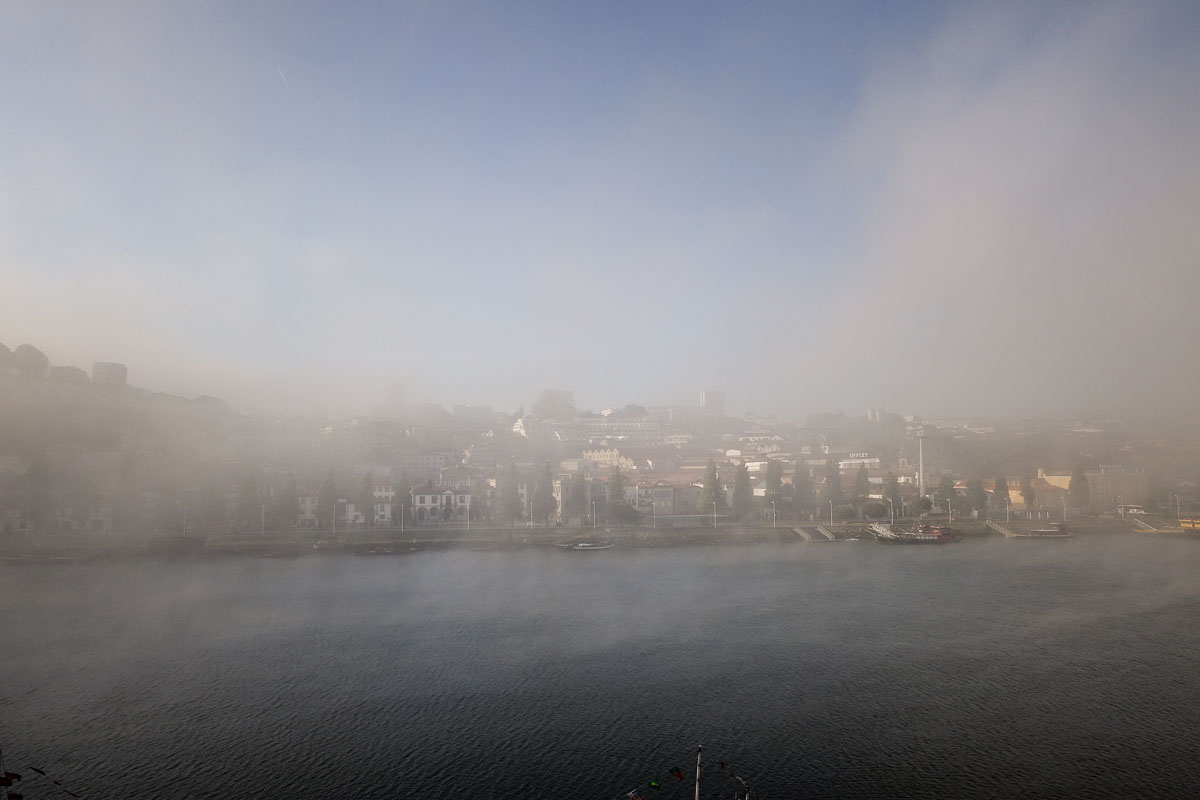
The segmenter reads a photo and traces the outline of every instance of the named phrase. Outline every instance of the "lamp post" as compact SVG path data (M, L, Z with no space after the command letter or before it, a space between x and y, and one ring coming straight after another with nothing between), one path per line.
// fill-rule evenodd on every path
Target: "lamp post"
M717 503L714 499L713 504L713 527L715 528L717 524Z
M595 503L594 499L591 503L592 511L593 525L593 529L596 530L596 516Z
M1006 498L1006 523L1011 521L1010 517L1011 513L1011 502L1009 498Z
M953 521L952 515L951 500L948 498L946 501L947 505L948 523L952 523Z
M833 502L831 498L828 502L830 507L830 523L831 527L834 523Z
M1062 499L1063 513L1063 521L1066 522L1067 520L1067 504L1065 495Z
M895 525L894 510L894 504L893 500L889 497L887 499L889 503L891 525Z
M772 509L773 523L773 527L777 527L776 505L774 500L771 501Z

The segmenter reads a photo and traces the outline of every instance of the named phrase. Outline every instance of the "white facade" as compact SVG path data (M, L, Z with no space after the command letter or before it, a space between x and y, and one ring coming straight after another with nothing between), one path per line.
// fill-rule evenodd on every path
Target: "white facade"
M466 523L469 518L471 497L469 493L446 489L419 490L412 494L412 505L411 509L412 519L414 523L431 525L449 523Z

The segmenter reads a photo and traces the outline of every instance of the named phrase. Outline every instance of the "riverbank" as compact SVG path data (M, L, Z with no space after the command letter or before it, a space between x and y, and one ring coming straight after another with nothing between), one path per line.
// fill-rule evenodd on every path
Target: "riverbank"
M42 536L8 536L0 541L0 564L28 564L142 558L245 557L289 558L338 555L401 555L433 550L487 550L549 547L562 543L610 541L624 548L655 548L689 546L733 546L765 542L823 545L851 542L873 543L876 535L863 523L804 523L784 525L728 525L675 528L632 526L588 528L558 527L427 528L415 530L357 530L332 534L328 531L305 531L221 534L195 534L186 536L49 534ZM1085 517L1069 521L1071 531L1078 536L1145 533L1130 521L1109 517ZM967 541L1003 536L977 520L956 521L952 527ZM1014 521L1003 524L1016 531L1037 528L1045 523L1036 521ZM897 530L915 529L916 520L897 521Z

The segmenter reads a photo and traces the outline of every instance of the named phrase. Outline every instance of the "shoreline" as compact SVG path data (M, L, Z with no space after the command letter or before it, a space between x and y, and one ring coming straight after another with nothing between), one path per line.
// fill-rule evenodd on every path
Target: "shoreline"
M806 523L782 525L726 525L714 527L662 528L631 526L601 528L535 527L483 528L479 529L355 530L333 536L328 532L299 531L258 534L193 534L185 536L123 535L86 536L53 534L28 538L11 536L0 541L0 565L58 564L139 559L216 558L296 558L320 555L355 556L403 555L448 550L491 551L554 547L562 543L610 541L620 548L648 549L685 546L724 547L771 542L822 545L850 543L877 544L867 524L855 522L834 524ZM1078 536L1139 533L1143 535L1200 538L1186 533L1140 531L1124 520L1101 517L1077 519L1069 525ZM1004 536L975 519L953 523L965 542L980 540L1005 540ZM1030 529L1045 524L1037 521L1023 521L1012 526ZM915 528L916 520L906 520L895 525L899 529Z

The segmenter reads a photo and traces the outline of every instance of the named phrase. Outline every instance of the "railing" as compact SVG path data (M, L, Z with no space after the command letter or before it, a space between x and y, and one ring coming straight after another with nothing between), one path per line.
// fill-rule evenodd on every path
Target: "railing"
M1000 533L1006 537L1013 537L1017 535L1013 531L998 523L989 520L985 524L986 526L999 533Z

